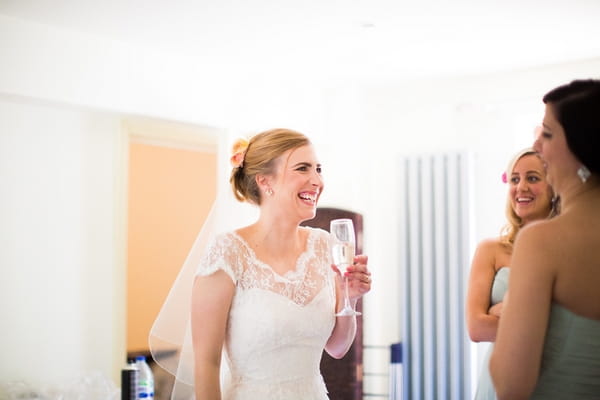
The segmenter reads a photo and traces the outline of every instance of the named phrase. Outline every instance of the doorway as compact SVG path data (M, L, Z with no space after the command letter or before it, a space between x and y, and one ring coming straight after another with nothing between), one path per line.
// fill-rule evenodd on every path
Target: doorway
M149 355L148 334L157 315L174 282L197 235L200 230L216 196L217 186L217 131L181 124L159 121L127 121L126 127L128 166L127 180L126 311L126 345L127 359L144 354L152 366ZM157 389L161 378L155 375ZM156 399L162 398L156 389Z

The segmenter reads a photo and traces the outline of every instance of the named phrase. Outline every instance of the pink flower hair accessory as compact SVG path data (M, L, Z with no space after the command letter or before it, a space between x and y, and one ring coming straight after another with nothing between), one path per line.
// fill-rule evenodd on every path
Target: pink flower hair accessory
M231 152L232 156L230 158L230 163L233 168L242 168L244 161L247 149L249 145L249 141L243 138L239 138L233 144Z
M501 178L502 178L502 182L505 183L507 183L507 173L505 172L503 172Z

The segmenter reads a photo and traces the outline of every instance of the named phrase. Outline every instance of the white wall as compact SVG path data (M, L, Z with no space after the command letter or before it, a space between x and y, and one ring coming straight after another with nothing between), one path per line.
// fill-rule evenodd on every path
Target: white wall
M113 377L117 384L124 351L124 282L122 222L124 170L120 127L122 114L133 114L214 127L238 135L276 126L287 126L310 134L325 165L326 186L321 205L341 206L364 213L366 248L374 274L374 289L365 300L365 344L386 346L401 339L394 258L403 250L395 247L395 162L397 155L465 149L474 155L473 242L497 234L502 223L505 191L499 177L511 152L530 142L532 129L541 118L540 96L551 87L577 77L599 76L600 59L509 73L422 81L376 87L344 82L251 82L203 64L197 55L175 56L104 39L0 16L0 108L1 250L0 316L7 333L0 343L1 379L60 380L86 369L98 369ZM386 372L388 359L367 360L365 368Z
M0 198L0 263L2 271L0 282L0 319L4 328L0 346L0 375L3 381L25 379L36 385L69 381L84 371L98 370L111 376L117 365L121 366L124 340L123 311L124 297L123 293L124 273L120 237L122 230L115 225L123 206L116 203L116 167L120 124L117 117L0 96L0 179L2 190Z

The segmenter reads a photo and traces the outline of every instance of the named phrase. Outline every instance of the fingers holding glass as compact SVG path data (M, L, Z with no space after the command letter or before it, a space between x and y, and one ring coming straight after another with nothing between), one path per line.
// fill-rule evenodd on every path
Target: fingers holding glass
M356 299L360 297L366 293L371 290L372 279L371 272L367 269L365 264L358 264L356 263L349 267L348 267L345 274L348 279L349 285L349 296L352 300Z

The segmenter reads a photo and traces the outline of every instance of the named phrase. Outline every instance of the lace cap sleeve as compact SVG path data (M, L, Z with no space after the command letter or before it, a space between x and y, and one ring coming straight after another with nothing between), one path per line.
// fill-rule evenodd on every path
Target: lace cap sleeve
M225 271L235 284L237 284L240 274L241 267L239 263L239 254L241 250L239 244L236 242L231 233L225 233L217 236L211 241L201 259L196 272L197 276L207 276L212 274L219 270Z

